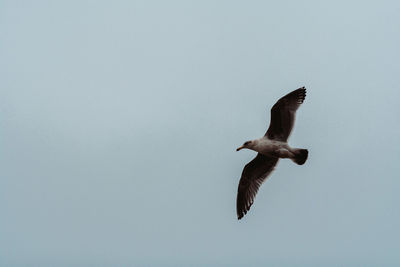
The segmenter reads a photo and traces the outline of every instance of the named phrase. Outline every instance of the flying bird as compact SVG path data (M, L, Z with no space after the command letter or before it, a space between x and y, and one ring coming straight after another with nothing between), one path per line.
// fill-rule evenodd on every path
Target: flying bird
M263 137L253 140L247 141L236 150L238 151L244 148L253 150L258 152L257 156L244 167L238 187L237 202L237 215L239 220L248 212L254 200L260 186L264 182L274 169L280 158L289 158L297 164L302 165L306 162L308 155L308 149L293 148L288 145L287 141L294 125L296 111L303 102L306 95L306 88L302 87L290 93L279 99L271 109L271 119L269 127L266 133Z

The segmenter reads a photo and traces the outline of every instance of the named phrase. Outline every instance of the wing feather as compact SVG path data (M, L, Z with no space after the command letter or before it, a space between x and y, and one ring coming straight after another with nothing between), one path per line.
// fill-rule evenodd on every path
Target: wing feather
M305 98L306 94L306 88L302 87L286 95L277 101L275 105L271 108L271 120L270 125L265 135L270 139L272 139L286 142L292 130L294 125L296 112L298 108L303 102Z
M279 159L274 157L271 157L259 154L244 167L238 188L237 201L237 215L239 220L248 212L262 183L266 180L268 176L273 170Z

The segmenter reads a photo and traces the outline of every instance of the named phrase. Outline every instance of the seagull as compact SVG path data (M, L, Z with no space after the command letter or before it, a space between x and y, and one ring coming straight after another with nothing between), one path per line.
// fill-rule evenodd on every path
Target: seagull
M296 111L303 102L306 95L306 88L302 87L291 92L278 100L271 110L271 119L269 127L266 133L263 137L253 140L247 141L235 151L246 148L258 152L257 156L244 167L238 187L237 202L237 215L239 220L249 211L260 186L264 182L274 169L280 158L289 158L297 164L302 165L306 162L308 155L308 149L293 148L288 145L287 141L294 125Z

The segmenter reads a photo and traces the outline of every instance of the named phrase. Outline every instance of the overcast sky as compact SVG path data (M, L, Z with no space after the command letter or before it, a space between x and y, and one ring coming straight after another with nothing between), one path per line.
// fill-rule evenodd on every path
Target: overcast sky
M400 1L221 1L39 1L0 1L0 265L5 266L234 266L399 266L400 184L400 79ZM302 86L307 86L307 98L297 113L297 122L288 144L309 149L309 160L301 167L288 160L281 160L276 170L263 185L250 212L239 222L236 217L235 206L238 181L244 165L255 156L255 152L234 150L245 141L262 136L269 125L269 110L279 97Z

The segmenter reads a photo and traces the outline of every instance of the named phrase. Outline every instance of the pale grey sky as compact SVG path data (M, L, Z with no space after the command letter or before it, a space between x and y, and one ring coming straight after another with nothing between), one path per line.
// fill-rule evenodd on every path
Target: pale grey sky
M399 266L400 212L400 140L400 80L400 1L193 1L0 1L0 266L222 266ZM269 109L283 95L301 86L307 86L307 98L299 110L294 131L289 142L292 146L309 148L310 154L307 163L301 167L283 159L273 174L262 187L250 212L243 220L237 221L235 211L237 186L243 166L256 155L250 151L235 152L235 148L247 140L263 135L269 123Z

